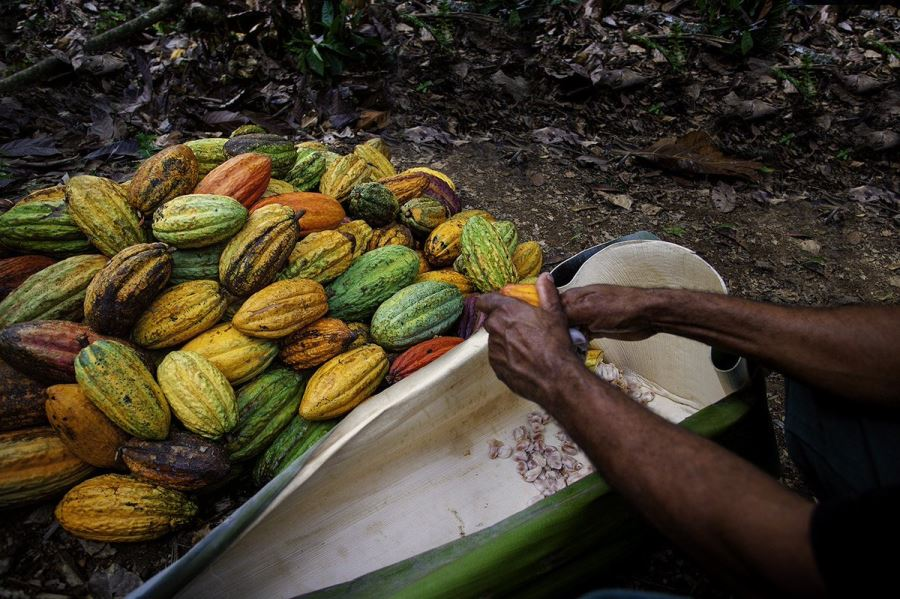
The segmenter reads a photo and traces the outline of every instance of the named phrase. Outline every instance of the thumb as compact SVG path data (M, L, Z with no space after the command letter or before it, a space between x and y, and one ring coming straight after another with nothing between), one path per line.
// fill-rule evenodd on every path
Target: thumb
M562 303L556 287L551 275L548 273L542 273L538 278L536 285L541 308L546 311L561 314L563 313Z

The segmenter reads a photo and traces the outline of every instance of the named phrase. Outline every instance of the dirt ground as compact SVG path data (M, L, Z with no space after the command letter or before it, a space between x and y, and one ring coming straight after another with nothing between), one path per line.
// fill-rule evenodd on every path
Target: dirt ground
M625 35L670 36L675 21L691 32L698 15L677 3L628 6L591 25L560 11L515 32L495 17L472 16L472 12L439 16L431 3L386 3L373 9L371 25L391 50L391 61L349 72L329 90L311 85L287 60L267 52L266 40L253 40L253 22L268 23L265 10L238 12L240 1L222 2L236 11L229 27L246 27L248 36L222 42L221 32L186 33L181 27L147 38L143 46L108 54L119 63L0 99L0 141L14 144L0 163L0 195L15 199L28 190L84 171L125 180L145 147L227 132L249 120L296 139L322 138L340 148L378 133L391 144L398 168L425 164L446 172L456 181L466 207L480 207L517 224L521 238L541 241L549 267L582 249L642 229L694 250L720 273L734 296L791 305L834 305L852 303L896 303L900 294L900 174L895 136L900 136L900 61L895 54L866 45L867 35L895 43L900 36L900 17L893 8L847 14L817 10L793 12L779 51L744 61L718 51L704 37L685 38L685 65L676 70L659 52L628 41ZM79 541L54 522L51 503L5 512L0 523L0 597L120 596L181 555L253 492L240 484L202 505L203 526L136 547ZM729 597L729 593L677 548L662 540L617 575L596 583L705 597ZM698 130L707 132L727 157L763 163L765 172L748 178L722 177L683 169L667 170L636 155L657 140ZM768 378L770 409L779 447L785 486L809 494L783 448L783 381L776 374ZM20 28L21 48L7 49L8 67L42 50L47 35L65 33L74 16L54 13L42 33ZM452 49L435 40L434 29L396 15L409 4L421 22L452 29ZM775 71L813 77L816 94L809 98ZM44 157L25 154L19 144L48 136ZM610 72L642 79L633 87L610 86ZM862 75L876 80L875 88L859 91ZM378 127L360 125L366 115L378 118Z

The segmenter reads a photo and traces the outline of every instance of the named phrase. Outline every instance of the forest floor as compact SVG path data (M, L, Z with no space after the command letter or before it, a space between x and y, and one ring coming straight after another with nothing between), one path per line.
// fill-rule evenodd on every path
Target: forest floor
M383 3L369 10L360 31L381 40L385 54L323 84L297 72L295 60L263 31L284 26L283 2L254 3L255 9L235 1L210 4L224 16L198 29L189 12L177 25L146 34L140 44L88 59L67 48L77 72L0 100L0 196L13 197L84 171L127 179L137 160L156 148L190 138L225 134L244 121L299 139L322 139L340 149L377 133L390 143L398 168L427 164L453 177L467 207L483 208L518 225L521 238L541 241L549 267L584 248L642 229L694 250L722 275L733 295L789 305L897 302L900 295L900 170L897 166L900 137L900 89L898 85L900 16L894 8L841 14L822 8L791 12L781 45L769 53L744 59L725 51L717 37L702 32L699 16L683 3L631 5L593 22L560 8L518 28L499 17L464 11L446 13L427 3ZM248 489L237 489L208 508L206 528L171 536L140 550L75 540L54 524L51 504L14 511L0 526L0 597L67 594L119 595L168 564L248 496ZM110 2L94 2L64 11L17 13L0 23L7 73L41 55L48 43L70 31L88 32L111 12L135 10ZM731 596L681 551L661 541L613 578L596 583L710 597ZM783 483L801 493L808 493L783 448L783 383L775 374L769 378L770 408L781 454ZM703 131L725 156L713 156L711 147L686 147L692 131ZM668 138L669 155L656 141Z

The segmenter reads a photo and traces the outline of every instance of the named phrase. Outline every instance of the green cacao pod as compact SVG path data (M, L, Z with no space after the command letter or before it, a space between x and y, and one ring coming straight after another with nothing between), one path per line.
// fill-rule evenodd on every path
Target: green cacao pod
M176 285L187 281L198 280L219 280L218 266L221 253L224 248L224 244L217 245L193 250L179 249L172 254L173 264L170 279L170 285Z
M493 224L500 236L511 257L518 244L518 233L514 224L510 221L498 221Z
M107 257L98 255L78 255L60 261L47 267L31 276L0 303L0 328L17 323L32 320L81 320L83 313L86 290L93 277L107 264Z
M198 162L198 174L201 178L228 159L224 151L224 145L228 140L225 138L204 138L201 139L189 141L184 144L193 152Z
M75 366L76 379L85 395L115 424L133 436L144 439L159 440L167 437L170 421L169 406L161 389L136 351L120 342L102 339L90 344L76 355Z
M224 292L217 281L209 280L196 280L177 285L158 296L136 322L132 335L137 344L148 349L159 349L176 346L190 340L215 325L226 311L227 302Z
M364 160L353 154L349 154L339 158L327 167L321 178L319 191L324 194L343 202L353 187L372 180L371 170Z
M181 431L173 431L165 441L149 441L134 439L127 442L121 447L121 458L134 477L150 483L182 491L196 491L223 480L231 468L227 453L222 446L196 435Z
M464 226L461 239L462 257L465 264L465 274L475 285L478 290L485 293L495 291L508 284L516 282L517 276L507 246L495 227L485 219L478 215L469 219Z
M251 134L265 134L267 133L266 129L261 126L252 123L248 123L238 127L231 133L229 137L233 138L244 135Z
M109 179L87 175L80 175L71 178L66 187L66 200L72 219L96 248L106 255L110 257L129 246L145 242L146 236L141 224L141 216L128 204L126 188Z
M310 234L296 244L288 259L288 265L279 275L279 279L283 280L292 279L309 279L322 283L330 282L345 272L350 266L353 259L354 239L348 235L335 230L327 230Z
M252 474L254 482L258 485L264 485L276 476L290 464L304 455L311 449L334 428L339 420L333 420L314 422L295 415L256 462Z
M355 240L352 259L355 260L360 256L367 251L369 242L372 236L373 232L372 228L363 220L354 220L338 226L337 230L342 233L352 236Z
M416 245L415 240L409 228L403 224L395 223L374 230L368 246L369 251L382 247L393 245L401 245L415 250Z
M232 429L237 423L237 405L234 392L226 377L207 359L198 353L189 351L172 351L166 355L156 371L159 384L174 414L188 430L207 438L216 439Z
M237 400L239 416L237 426L225 437L225 447L233 461L242 461L254 457L267 448L282 429L296 416L308 377L284 368L277 368L264 373L240 389L237 395Z
M166 148L144 161L135 173L128 188L128 203L141 213L148 214L162 204L176 197L191 193L199 181L199 166L197 158L188 146L180 144Z
M283 179L289 172L295 161L297 152L292 142L277 135L264 133L249 133L251 134L238 135L229 139L225 144L224 149L226 155L232 157L247 153L257 153L269 156L272 161L272 169L271 176L277 179Z
M153 214L152 229L155 238L180 249L207 247L227 240L241 230L248 218L248 210L234 199L223 195L201 194L189 194L175 198L159 207Z
M459 317L463 310L463 295L456 287L448 283L433 281L426 281L411 285L399 291L379 306L372 319L371 333L375 342L386 349L393 351L401 350L444 333Z
M100 270L87 287L84 303L85 323L99 333L122 337L127 336L132 326L168 281L172 267L171 248L164 243L135 244L119 252Z
M46 253L55 255L84 252L90 249L90 243L71 216L65 201L65 189L62 185L46 190L41 190L24 198L0 216L0 245L17 251Z
M368 321L381 303L414 281L419 271L419 260L416 252L404 246L387 246L366 253L354 262L349 269L330 286L329 310L333 317L346 321Z
M347 202L350 214L354 217L364 220L373 227L381 227L387 225L396 219L400 207L393 193L386 187L378 183L365 183L356 186L350 191ZM380 156L378 152L374 150L370 151Z
M287 206L272 204L255 211L251 214L243 228L228 242L221 255L219 265L219 273L222 284L231 292L239 296L246 296L261 289L273 281L286 262L297 242L298 232L294 211Z
M442 203L432 198L423 197L413 199L405 203L400 210L400 221L410 228L414 233L424 237L428 235L433 229L447 220L447 212Z
M278 343L263 339L250 337L242 333L230 323L223 323L199 335L183 346L182 350L201 354L220 370L234 386L252 379L265 370L278 355Z
M317 189L320 181L326 169L326 159L322 152L311 149L300 149L298 152L294 163L287 175L286 180L298 191L309 191Z

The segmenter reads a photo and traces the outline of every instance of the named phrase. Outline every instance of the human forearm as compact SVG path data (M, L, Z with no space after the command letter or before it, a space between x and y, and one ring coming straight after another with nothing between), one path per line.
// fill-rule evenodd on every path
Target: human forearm
M578 442L611 485L639 509L656 526L700 558L732 578L737 587L761 594L816 594L822 589L809 547L808 524L812 505L788 492L756 468L714 444L669 423L644 409L576 363L567 367L555 400L547 406L572 437Z

